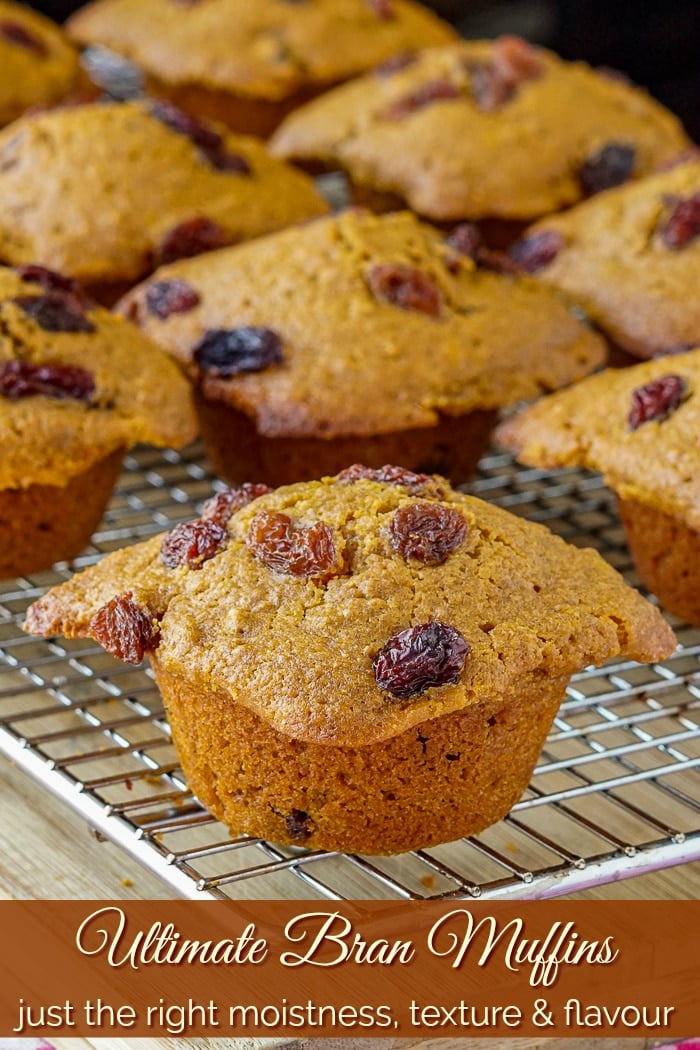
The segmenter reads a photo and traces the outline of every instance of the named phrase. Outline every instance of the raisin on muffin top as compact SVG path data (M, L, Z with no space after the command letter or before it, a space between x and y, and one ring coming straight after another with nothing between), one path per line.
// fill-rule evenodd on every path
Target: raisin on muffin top
M352 746L387 739L412 726L546 677L561 677L622 652L641 661L660 659L674 650L674 636L657 611L593 551L574 548L539 525L451 489L444 479L390 467L374 470L356 466L318 482L300 483L265 493L252 485L218 495L203 508L202 517L142 544L111 554L92 568L51 591L29 609L26 628L34 633L93 637L114 654L133 663L157 647L159 666L210 692L221 692L248 706L277 730L301 740Z
M102 44L123 55L166 84L192 83L270 100L282 99L308 88L319 88L348 78L409 49L444 43L454 38L454 31L427 9L409 0L262 0L196 0L185 4L170 0L97 0L78 11L68 22L68 31L79 44Z
M689 146L679 121L642 90L595 71L583 63L566 62L513 36L493 41L467 41L419 52L411 62L383 75L369 74L314 100L288 117L271 139L271 150L280 157L344 168L358 186L399 195L416 212L437 221L492 218L529 221L572 204L594 192L644 174Z
M269 157L258 140L221 131L186 115L168 102L145 101L86 105L25 118L0 134L0 258L9 263L39 262L91 284L136 280L164 262L252 237L325 213L328 208L308 177Z
M10 123L31 107L52 105L60 101L76 88L80 80L80 68L77 53L63 32L51 21L24 5L0 0L0 69L2 73L0 80L0 127Z
M193 438L196 428L188 384L172 361L130 324L90 302L74 281L39 266L25 266L14 271L0 266L0 448L0 489L25 488L33 484L62 485L110 453L143 441L157 445L182 445Z
M467 254L459 231L451 237L419 221L408 212L380 216L350 211L247 244L160 269L149 282L136 288L122 301L121 309L182 364L208 398L219 399L246 413L264 436L338 436L344 434L379 434L405 428L435 426L440 413L459 415L477 409L492 409L559 387L591 371L605 359L603 342L574 316L566 302L529 277L496 274ZM499 265L489 253L482 262Z

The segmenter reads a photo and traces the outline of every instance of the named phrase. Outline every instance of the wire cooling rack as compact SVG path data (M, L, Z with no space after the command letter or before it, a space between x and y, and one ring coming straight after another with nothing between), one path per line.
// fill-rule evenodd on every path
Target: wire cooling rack
M507 818L479 836L389 859L293 849L250 838L232 839L225 828L206 813L190 793L178 763L157 689L148 669L124 667L91 643L28 637L20 628L26 606L50 585L69 577L73 567L63 564L48 572L0 584L0 750L163 880L179 895L191 898L529 898L553 896L700 858L700 630L673 621L681 646L667 662L646 667L622 660L574 676L527 792ZM552 475L518 468L507 455L486 456L470 491L545 524L575 544L594 546L636 585L612 497L598 477L572 471ZM82 568L111 550L150 536L194 515L214 484L197 445L182 453L143 450L128 457L118 490L93 545L72 566Z

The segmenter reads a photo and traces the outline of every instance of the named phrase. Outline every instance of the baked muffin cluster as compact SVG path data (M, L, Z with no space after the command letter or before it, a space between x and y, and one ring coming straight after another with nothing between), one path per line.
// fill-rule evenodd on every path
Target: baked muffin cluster
M641 577L668 609L698 624L700 525L697 470L700 319L694 288L700 242L700 162L678 121L639 87L513 38L468 42L413 0L96 0L74 16L64 33L16 5L0 2L0 59L20 86L8 102L1 96L0 182L0 574L28 573L79 553L99 521L127 448L136 442L181 446L199 429L215 471L232 484L205 504L199 517L145 543L118 551L45 595L28 610L27 630L93 639L128 664L149 658L166 703L182 766L197 797L234 832L307 847L393 853L476 833L505 815L526 786L571 674L619 655L650 662L671 654L675 640L659 611L593 552L573 548L546 530L453 489L472 473L502 410L548 394L497 432L524 462L550 468L574 463L603 471L617 494ZM81 82L76 46L105 45L140 67L148 93L136 100L64 106ZM311 174L341 171L358 206L333 215ZM607 344L654 361L588 376L605 363Z

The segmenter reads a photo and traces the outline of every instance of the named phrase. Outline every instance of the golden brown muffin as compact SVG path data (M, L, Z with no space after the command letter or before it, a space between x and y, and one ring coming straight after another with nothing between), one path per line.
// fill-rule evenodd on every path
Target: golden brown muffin
M469 475L487 442L497 408L566 384L592 370L604 360L604 343L571 314L568 303L530 278L492 273L493 253L477 254L480 265L462 251L461 230L450 238L406 212L382 216L350 211L292 230L162 269L123 300L121 309L182 364L195 383L203 436L218 472L234 482L255 478L275 485L335 472L354 460L378 466L392 459L414 469L441 470L459 482Z
M76 50L56 24L24 5L0 0L0 127L10 123L30 108L51 106L62 101L84 85Z
M526 464L539 467L583 466L601 472L616 494L631 551L641 579L665 607L693 624L700 624L700 349L636 365L623 371L611 370L589 378L571 389L546 398L500 426L497 437Z
M311 102L286 119L271 140L272 152L281 157L345 170L354 184L365 192L396 195L422 216L441 222L470 219L531 220L566 207L592 193L646 173L689 145L679 121L640 89L598 73L582 63L569 63L512 36L492 41L464 42L424 51L392 74L368 74Z
M109 291L120 285L122 291L160 263L243 240L325 213L327 207L308 177L269 157L257 140L218 131L189 117L166 102L93 104L24 118L0 134L0 259L11 264L38 262L73 276L109 299Z
M0 577L37 571L78 554L98 524L118 475L125 450L140 441L162 446L181 446L194 437L195 425L188 385L171 361L130 324L91 303L74 281L41 267L29 266L10 270L0 266L0 540Z
M78 44L101 44L133 61L145 74L149 91L171 99L190 112L221 121L238 131L267 136L290 110L330 86L416 48L446 43L455 38L455 31L429 11L411 0L247 0L146 0L98 0L81 9L68 23L68 31Z
M514 258L543 281L566 292L583 305L593 319L615 344L642 359L700 343L700 302L696 293L700 268L700 151L665 171L609 191L579 205L560 216L551 216L535 226L510 250Z
M475 833L504 816L525 788L571 673L621 653L639 660L659 660L674 651L674 636L659 614L593 551L573 548L544 528L451 489L445 480L390 467L375 471L357 465L323 481L298 484L263 494L254 485L220 494L204 506L203 518L116 554L45 595L28 610L26 628L34 633L92 637L118 657L137 663L148 652L162 691L185 775L200 800L235 833L313 847L390 854Z

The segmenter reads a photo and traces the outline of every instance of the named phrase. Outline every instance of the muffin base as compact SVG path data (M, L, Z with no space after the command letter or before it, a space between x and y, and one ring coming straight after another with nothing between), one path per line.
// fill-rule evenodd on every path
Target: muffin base
M65 487L35 484L23 489L0 490L0 578L16 577L50 568L56 562L72 559L82 551L100 522L121 470L125 452L120 449L71 478Z
M618 498L618 506L631 554L640 577L645 585L658 599L661 606L691 624L700 627L700 534L675 517L637 501Z
M376 435L351 435L327 439L312 437L264 437L257 432L254 422L243 413L221 402L207 399L196 391L195 400L203 442L216 473L233 484L248 481L263 482L273 487L335 474L352 463L361 463L374 468L390 463L421 472L442 474L458 485L470 477L488 444L497 416L496 411L477 411L461 416L442 416L435 427L415 428Z
M549 729L565 691L568 678L545 680L524 686L517 696L486 699L465 709L420 724L388 740L360 747L333 746L302 742L279 733L249 709L224 695L196 690L185 678L163 670L156 654L150 658L165 704L182 768L195 795L210 812L229 827L234 836L245 834L283 844L349 852L393 854L449 841L479 832L504 817L526 788Z
M168 83L149 75L145 78L148 94L166 98L183 110L199 117L223 124L234 131L264 138L268 138L287 115L332 85L322 84L316 87L298 91L293 94L278 100L262 98L209 88L192 83L176 84Z

